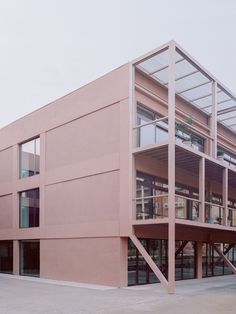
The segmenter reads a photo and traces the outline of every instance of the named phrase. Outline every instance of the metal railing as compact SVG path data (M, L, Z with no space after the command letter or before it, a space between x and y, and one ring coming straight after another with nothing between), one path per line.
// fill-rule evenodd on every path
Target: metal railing
M228 226L235 227L236 227L236 208L234 208L228 207Z
M200 201L196 199L184 196L181 196L177 194L175 194L175 217L178 219L183 219L188 220L199 221L199 207Z
M160 195L138 197L134 199L135 204L134 209L135 207L135 212L134 216L136 220L141 220L152 219L163 218L168 217L168 194L158 194Z
M168 138L168 117L162 117L157 119L143 123L134 127L134 129L136 133L137 143L137 147L143 147L143 146L155 144L160 143L167 140Z
M162 218L168 217L169 210L168 203L168 194L158 194L160 195L148 196L144 196L138 197L134 199L135 205L134 216L136 220L142 220ZM199 205L200 201L189 197L182 196L175 194L175 217L178 219L182 219L198 221L199 219Z
M219 224L219 225L223 224L223 217L224 207L221 205L209 202L205 202L205 221L206 223L215 224Z

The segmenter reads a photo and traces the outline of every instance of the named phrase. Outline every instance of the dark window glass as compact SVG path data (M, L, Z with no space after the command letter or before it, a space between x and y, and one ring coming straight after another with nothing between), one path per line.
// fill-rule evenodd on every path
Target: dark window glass
M20 274L23 275L34 276L38 277L40 273L40 244L39 240L28 240L24 241L21 241L20 246Z
M20 193L20 228L24 228L37 227L39 226L39 189L31 189L33 190L24 191Z
M13 272L13 241L0 241L0 272L3 273L8 273L12 274Z
M20 178L28 177L34 175L39 174L40 160L40 140L41 139L37 138L20 145Z
M217 153L218 159L223 161L229 165L232 166L236 167L236 155L225 149L221 147L218 147L217 149Z

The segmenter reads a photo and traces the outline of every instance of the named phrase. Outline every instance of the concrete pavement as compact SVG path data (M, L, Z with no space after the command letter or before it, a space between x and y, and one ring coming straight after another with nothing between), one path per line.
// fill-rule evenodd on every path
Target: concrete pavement
M0 314L104 314L140 314L144 313L153 314L163 313L168 314L176 313L187 314L231 314L236 313L236 275L203 279L202 281L193 280L181 281L177 282L176 294L172 295L166 294L159 284L122 288L118 289L109 287L53 281L34 278L19 277L0 275Z

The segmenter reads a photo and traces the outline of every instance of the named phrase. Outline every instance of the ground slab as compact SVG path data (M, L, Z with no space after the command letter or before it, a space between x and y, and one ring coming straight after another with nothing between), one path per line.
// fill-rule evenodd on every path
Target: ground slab
M116 288L92 285L72 283L41 279L0 275L0 314L7 314L94 314L143 314L141 313L156 314L161 313L170 314L174 313L179 314L223 314L236 313L236 275L203 279L202 281L194 280L180 281L176 283L176 293L173 295L168 295L159 284L121 288Z

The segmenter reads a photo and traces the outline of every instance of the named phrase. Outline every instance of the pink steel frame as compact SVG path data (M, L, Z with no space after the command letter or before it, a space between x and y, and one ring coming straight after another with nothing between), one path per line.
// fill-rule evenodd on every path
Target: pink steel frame
M175 293L175 227L176 223L175 214L175 115L176 111L175 102L176 95L175 90L175 54L177 49L185 56L187 60L191 62L209 77L213 80L212 89L212 111L210 121L210 157L217 158L217 88L218 84L226 90L228 89L214 77L197 62L174 41L170 42L135 60L130 65L130 123L131 127L130 134L131 147L135 150L135 138L133 130L136 126L136 111L135 88L135 66L140 63L165 50L169 49L168 82L168 170L168 188L169 186L168 199L169 217L164 221L168 223L168 282L161 271L153 261L141 243L135 235L132 227L130 228L130 238L138 250L157 277L168 293ZM199 180L200 222L205 224L205 158L201 157L199 161ZM130 226L132 226L133 213L134 210L132 200L135 193L136 179L135 162L132 150L130 156L130 219L131 221ZM224 209L223 223L227 227L228 208L227 210L228 192L228 168L223 169L223 203ZM202 278L202 243L197 241L197 271L196 276L198 279ZM224 260L234 273L236 273L236 269L221 251L214 244L214 248L222 259Z

